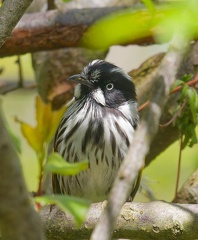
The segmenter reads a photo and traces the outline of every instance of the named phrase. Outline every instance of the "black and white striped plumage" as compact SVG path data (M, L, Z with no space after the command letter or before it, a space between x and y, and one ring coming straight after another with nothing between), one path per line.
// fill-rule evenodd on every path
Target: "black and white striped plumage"
M86 66L81 74L72 76L68 79L79 83L75 89L74 98L71 103L61 122L55 137L54 149L58 152L69 162L77 162L83 160L89 160L89 168L75 176L65 177L67 176L53 175L53 188L55 193L69 194L90 199L94 202L101 201L106 199L116 175L119 167L127 152L129 146L133 139L134 131L138 122L138 115L135 88L130 76L122 69L112 64L102 60L94 60Z

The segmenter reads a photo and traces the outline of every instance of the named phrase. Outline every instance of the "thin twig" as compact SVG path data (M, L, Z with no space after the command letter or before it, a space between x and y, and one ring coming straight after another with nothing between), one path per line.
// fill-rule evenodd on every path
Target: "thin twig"
M23 74L22 67L21 58L19 54L17 57L17 61L16 62L18 65L18 78L19 76L18 83L18 87L21 88L23 87L24 83Z
M182 150L183 136L181 133L180 140L180 147L179 151L178 164L177 177L176 184L175 193L175 197L173 198L176 198L178 190L180 177L181 163Z
M188 97L186 97L183 103L182 104L182 105L179 109L174 115L167 123L163 124L159 124L160 127L164 128L168 126L175 121L175 120L180 114L184 108L188 100Z
M139 112L143 110L144 108L148 106L149 102L149 100L147 101L140 106L139 106L138 110Z
M194 79L187 82L186 84L189 86L195 86L193 85L198 84L198 74L197 74ZM140 105L138 109L139 113L141 111L148 106L149 102L149 100L147 101L141 105ZM181 90L182 86L179 86L177 87L170 92L170 94L173 94Z
M198 83L198 74L197 74L194 79L191 80L186 83L188 86L193 86ZM170 94L172 94L181 90L182 88L182 86L179 86L177 87L170 92Z

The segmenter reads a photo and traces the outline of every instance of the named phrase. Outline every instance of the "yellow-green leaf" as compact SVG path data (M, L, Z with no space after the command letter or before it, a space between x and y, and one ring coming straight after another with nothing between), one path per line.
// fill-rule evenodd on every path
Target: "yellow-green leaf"
M38 152L42 151L43 145L43 137L37 130L37 129L21 121L16 118L15 117L15 121L19 123L20 123L21 131L23 135L26 139L30 146L37 152Z
M62 158L60 154L56 153L52 153L49 157L45 167L45 171L51 172L53 173L57 173L63 175L75 175L79 173L79 172L87 169L88 165L88 161L82 161L75 163L70 163L66 161L66 160Z
M48 133L51 120L51 108L50 104L46 104L41 100L40 96L37 95L36 98L36 124L37 131L41 133L43 135L43 139L45 140Z
M45 140L48 144L51 141L54 135L60 121L63 115L66 110L66 108L64 105L61 109L57 110L52 110L51 103L49 103L47 104L43 102L39 96L37 96L36 99L36 117L37 125L36 127L38 132L40 132L43 136L44 142Z
M48 132L46 136L46 141L49 142L50 142L54 135L57 129L61 119L67 108L65 107L67 106L64 106L62 107L58 110L51 110L50 115L51 115L50 119L49 128Z
M83 221L84 221L88 211L89 205L90 207L90 202L87 202L89 201L83 199L65 195L55 195L53 196L47 195L43 196L34 198L36 199L34 200L42 205L51 204L55 204L60 207L63 211L67 211L68 212L73 216L75 220L78 225L81 225Z
M141 37L150 35L149 33L151 29L150 24L148 12L143 10L137 13L132 10L128 11L122 11L109 16L105 17L98 21L90 27L88 29L85 33L83 37L81 42L81 46L88 47L94 49L107 49L109 46L119 44L124 44L137 38L137 36ZM141 25L141 27L136 28L136 25Z

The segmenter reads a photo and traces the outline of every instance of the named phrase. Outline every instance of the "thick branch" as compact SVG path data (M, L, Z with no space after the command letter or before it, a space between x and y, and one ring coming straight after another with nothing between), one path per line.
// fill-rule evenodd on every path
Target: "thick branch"
M79 41L88 27L92 24L97 20L109 14L119 10L124 9L124 7L110 7L108 8L102 8L80 9L71 10L63 12L57 11L59 10L54 10L43 13L26 14L24 16L16 27L11 36L0 50L0 57L8 56L30 52L49 50L67 47L74 47L78 46ZM143 43L153 43L154 41L151 35L150 37L142 39L138 39L130 43L138 44Z
M18 240L29 239L44 239L44 234L41 226L41 222L39 216L35 211L30 201L26 187L23 178L19 160L17 155L12 144L4 123L0 105L0 176L0 230L1 234L0 234L3 239L10 240L14 239ZM33 0L5 0L0 10L0 47L2 46L11 33L11 32L25 11L32 1Z
M34 240L44 239L44 236L41 224L41 221L38 215L33 208L31 201L30 203L29 195L25 186L24 180L22 174L20 163L17 155L11 143L10 137L7 132L0 111L0 177L0 229L2 238L8 240L22 240L29 239Z
M150 239L154 240L161 239L171 240L175 239L182 240L193 240L197 238L198 234L198 205L180 204L174 204L158 201L154 202L148 203L125 203L117 220L115 228L113 233L113 237L118 238L124 238L131 239L135 238L142 239ZM96 203L91 206L85 222L80 229L77 228L71 216L63 212L54 206L50 212L50 206L45 207L42 211L41 214L42 219L48 240L54 240L56 235L60 240L87 239L89 238L94 227L97 223L104 207L104 203Z
M16 25L17 23L23 15L33 0L10 0L8 1L4 1L2 6L0 9L0 47L3 45L6 40L10 35L13 29Z

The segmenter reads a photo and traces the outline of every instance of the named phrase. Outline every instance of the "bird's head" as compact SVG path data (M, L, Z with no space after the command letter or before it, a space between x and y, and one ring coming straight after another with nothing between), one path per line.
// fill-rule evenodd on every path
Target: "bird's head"
M73 75L67 79L80 83L76 86L74 95L76 99L80 99L85 97L89 97L97 102L98 104L112 108L118 107L126 102L130 100L136 102L136 94L135 87L130 76L122 69L108 62L101 60L94 60L87 65L83 70L81 74Z

